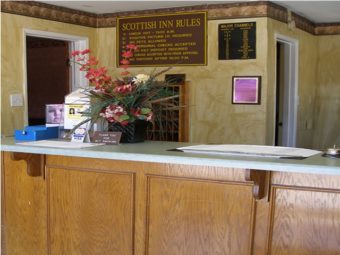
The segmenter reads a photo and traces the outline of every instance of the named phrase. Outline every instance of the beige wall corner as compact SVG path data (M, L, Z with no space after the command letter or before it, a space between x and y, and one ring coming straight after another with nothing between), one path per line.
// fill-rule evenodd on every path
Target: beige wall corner
M25 110L24 107L10 107L10 94L17 93L25 94L26 87L25 80L26 71L24 69L24 29L30 29L81 36L89 38L89 43L90 45L94 44L95 36L95 29L81 26L58 22L4 13L1 13L1 34L7 36L2 36L1 41L1 109L1 129L2 135L13 135L15 129L21 129L25 126L24 119Z

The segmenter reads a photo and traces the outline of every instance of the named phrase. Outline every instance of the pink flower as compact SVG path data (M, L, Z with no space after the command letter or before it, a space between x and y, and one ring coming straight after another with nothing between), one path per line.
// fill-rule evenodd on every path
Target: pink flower
M119 62L123 65L129 65L130 63L130 61L126 59L124 59Z
M126 65L121 65L120 67L124 69L126 69L130 66Z
M125 71L121 72L122 77L123 76L126 76L130 74L130 72L128 71Z
M79 53L83 55L90 53L90 49L86 49L82 51Z
M126 120L119 123L122 124L120 125L126 126L130 123Z
M140 108L135 108L137 109L131 108L133 109L130 109L131 114L136 117L140 119L144 119L148 121L151 121L153 116L153 114L151 110L150 111L146 113L142 113L142 109Z
M72 57L76 56L80 54L80 51L76 50L76 51L71 52L71 57Z
M98 61L95 57L91 56L88 61L87 63L90 65L97 65L98 63Z
M114 88L114 92L120 94L126 94L132 92L133 88L134 87L130 84L125 84L127 85L123 85L117 86Z
M109 105L104 109L101 111L100 116L106 119L107 121L112 122L118 122L122 124L122 125L126 125L128 124L128 120L124 119L125 120L121 120L121 116L127 114L127 112L122 106L114 104L110 104L112 105Z
M123 52L121 56L124 58L120 61L120 63L122 68L127 69L129 64L130 64L130 63L129 59L133 57L134 50L137 50L137 46L136 46L133 44L129 44L125 47L128 49L124 52Z
M136 50L139 48L135 45L133 44L129 44L125 47L128 49Z
M135 109L133 108L130 110L133 115L137 117L139 116L141 111L140 108Z
M122 53L122 57L127 58L129 58L133 57L133 52L131 51L126 51Z
M93 114L101 117L112 123L119 123L124 126L137 119L151 121L153 117L152 108L146 103L149 96L149 88L152 97L157 94L157 87L154 87L149 75L141 74L134 76L128 71L124 69L121 73L121 78L113 79L108 73L110 69L99 65L99 62L97 58L91 55L89 48L81 51L75 51L71 54L76 63L80 65L80 70L85 71L85 77L95 89L90 89L93 93L89 94L94 106L93 110ZM132 44L127 44L124 52L123 52L119 61L120 67L127 69L132 61L133 61L134 51L138 49L136 45Z

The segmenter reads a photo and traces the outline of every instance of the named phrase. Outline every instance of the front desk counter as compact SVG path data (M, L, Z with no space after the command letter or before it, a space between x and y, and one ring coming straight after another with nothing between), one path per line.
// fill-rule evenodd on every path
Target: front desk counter
M2 143L2 253L9 255L46 255L94 255L221 255L266 254L277 255L340 254L340 159L328 158L317 155L304 160L218 156L186 153L169 150L191 144L162 142L98 146L85 149L66 149L35 147L15 144L12 138L3 138Z

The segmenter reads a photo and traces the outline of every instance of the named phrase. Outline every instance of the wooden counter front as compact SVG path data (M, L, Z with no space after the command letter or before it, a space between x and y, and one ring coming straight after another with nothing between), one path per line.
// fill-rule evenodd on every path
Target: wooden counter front
M19 254L36 255L44 254L59 255L113 254L122 255L203 255L230 254L234 255L253 254L291 255L314 254L340 254L340 176L327 176L307 174L253 171L250 176L247 169L139 162L44 155L45 172L38 176L28 176L26 161L13 158L12 152L3 152L3 214L5 241L2 252L9 255ZM263 188L263 197L256 200L256 191Z

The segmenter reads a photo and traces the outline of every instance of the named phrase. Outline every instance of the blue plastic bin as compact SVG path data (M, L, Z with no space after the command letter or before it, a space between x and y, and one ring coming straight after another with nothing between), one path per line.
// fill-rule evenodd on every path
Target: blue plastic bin
M38 125L36 126L26 126L24 130L15 130L15 134L14 135L16 140L30 141L41 140L49 139L58 138L59 131L59 127L58 126L52 127L47 127L44 125Z

